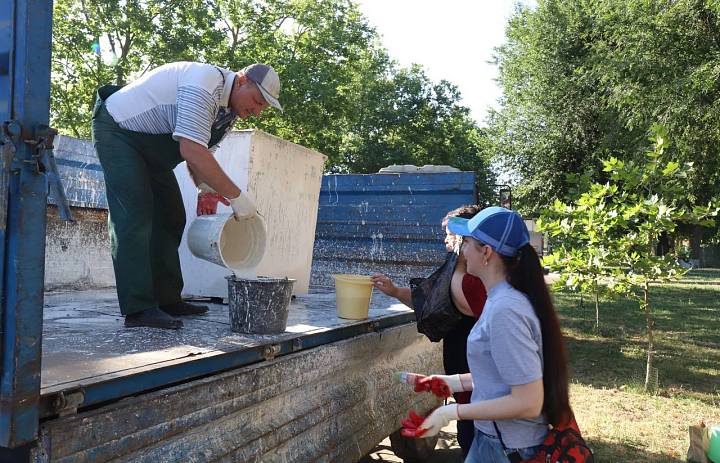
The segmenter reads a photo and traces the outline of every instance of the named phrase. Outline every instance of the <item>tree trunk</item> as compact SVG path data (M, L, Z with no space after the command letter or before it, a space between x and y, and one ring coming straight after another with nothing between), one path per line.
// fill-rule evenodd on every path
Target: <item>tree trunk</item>
M651 308L649 301L649 283L645 282L643 290L644 299L643 304L643 308L645 312L646 318L648 342L647 354L646 375L644 387L645 391L649 391L653 367L653 355L654 351L653 336L653 323Z
M664 230L660 235L656 247L656 256L664 256L670 252L671 248L669 234Z
M700 248L704 232L704 228L698 225L693 225L693 231L692 236L690 242L690 248L691 262L695 265L700 266L701 249Z
M595 296L595 302L596 316L596 320L595 327L598 332L599 330L599 293L596 289Z
M599 295L597 279L595 279L594 282L595 307L596 311L596 320L595 327L596 331L599 331Z

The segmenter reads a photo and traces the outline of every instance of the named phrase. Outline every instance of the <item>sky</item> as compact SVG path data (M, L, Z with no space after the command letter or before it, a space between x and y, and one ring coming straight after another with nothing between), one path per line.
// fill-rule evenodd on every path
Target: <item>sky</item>
M505 26L518 0L447 0L443 1L415 0L356 0L362 13L382 37L382 42L392 58L405 67L415 63L423 66L429 78L436 82L445 79L456 85L462 94L462 104L470 109L472 117L483 127L488 107L496 107L501 91L495 81L498 67L491 63L495 48L504 42Z

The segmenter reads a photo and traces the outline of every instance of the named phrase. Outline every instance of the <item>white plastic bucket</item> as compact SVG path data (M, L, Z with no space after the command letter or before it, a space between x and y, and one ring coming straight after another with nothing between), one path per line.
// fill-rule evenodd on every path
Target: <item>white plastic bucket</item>
M199 258L233 270L236 274L252 276L264 255L266 244L266 229L263 219L259 216L249 219L236 221L232 213L198 216L189 227L187 239L188 246L193 255Z
M340 318L359 320L368 318L373 286L371 277L362 275L338 274L333 275L335 280L337 311Z

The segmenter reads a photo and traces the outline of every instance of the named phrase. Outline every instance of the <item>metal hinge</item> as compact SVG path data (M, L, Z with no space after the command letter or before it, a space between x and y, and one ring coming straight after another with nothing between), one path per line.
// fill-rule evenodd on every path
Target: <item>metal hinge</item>
M78 389L78 390L67 392L60 391L53 401L53 408L60 416L64 416L77 413L77 408L83 403L85 398L83 389Z
M54 140L58 132L54 129L46 125L39 125L34 129L32 138L23 140L27 144L33 146L34 152L32 159L23 161L32 164L36 173L46 175L50 188L53 192L58 203L58 207L61 219L68 221L74 221L60 176L57 167L54 155Z
M53 152L53 144L57 131L46 125L39 125L34 128L31 134L27 133L17 121L5 121L0 127L0 228L4 231L7 221L7 211L9 188L11 174L20 170L23 165L29 165L36 175L45 175L58 203L59 212L62 220L73 221L72 215L56 164ZM29 159L21 159L17 157L17 147L21 140L32 147L33 153Z
M273 359L280 353L281 349L281 348L280 344L274 344L270 345L264 346L262 355L265 360L268 361Z

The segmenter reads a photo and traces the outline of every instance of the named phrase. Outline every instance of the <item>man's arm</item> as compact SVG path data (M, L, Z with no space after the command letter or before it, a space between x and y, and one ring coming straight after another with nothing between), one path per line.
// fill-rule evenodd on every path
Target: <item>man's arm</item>
M193 178L196 184L205 183L224 197L230 199L238 197L241 191L222 169L210 151L210 150L199 144L183 137L179 137L180 151L181 155L186 162Z
M195 186L202 190L200 192L206 192L205 189L210 193L211 188L193 171L189 164L185 163L190 177Z

